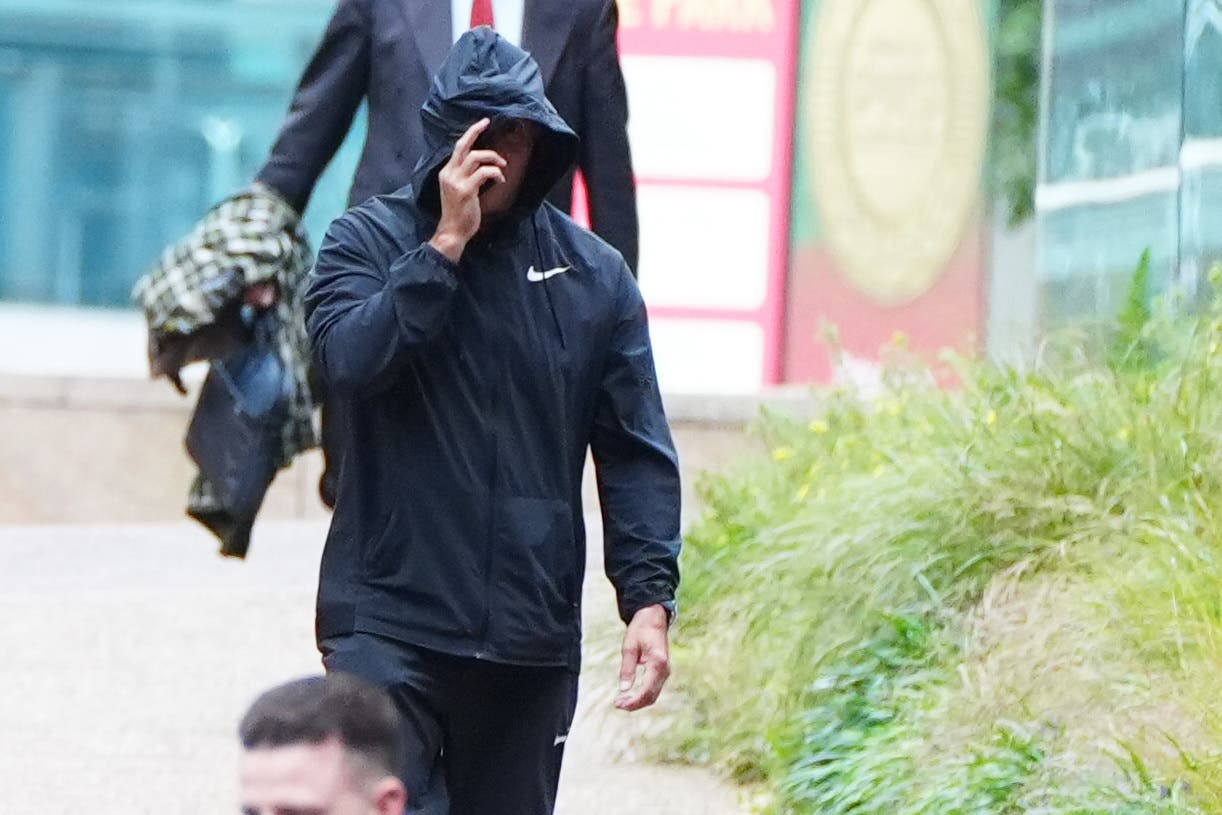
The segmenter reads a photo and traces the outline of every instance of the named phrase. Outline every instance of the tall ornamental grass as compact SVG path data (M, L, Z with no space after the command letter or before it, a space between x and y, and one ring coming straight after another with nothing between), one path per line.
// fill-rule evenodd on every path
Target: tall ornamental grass
M768 452L702 482L707 511L688 537L676 658L687 705L663 745L675 756L714 764L763 790L763 810L774 813L945 815L957 813L1222 813L1222 574L1222 307L1192 319L1148 312L1145 262L1134 277L1134 293L1108 343L1086 342L1093 332L1057 338L1027 370L949 356L927 366L898 338L888 350L882 391L869 397L850 389L830 390L813 422L765 413L754 427Z

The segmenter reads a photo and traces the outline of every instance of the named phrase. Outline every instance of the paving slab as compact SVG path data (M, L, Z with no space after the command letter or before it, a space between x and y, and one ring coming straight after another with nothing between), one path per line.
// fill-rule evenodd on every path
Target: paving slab
M137 815L189 815L236 812L236 721L259 690L290 678L321 671L312 632L317 566L326 524L311 522L275 522L258 527L247 562L221 560L209 535L193 524L47 527L0 527L0 783L5 792L4 815ZM561 814L733 815L741 812L736 791L699 769L655 766L625 757L641 754L630 741L649 723L607 710L616 668L608 657L587 658L579 717L570 741L557 812ZM604 579L588 576L587 623L593 629L612 631L613 599Z

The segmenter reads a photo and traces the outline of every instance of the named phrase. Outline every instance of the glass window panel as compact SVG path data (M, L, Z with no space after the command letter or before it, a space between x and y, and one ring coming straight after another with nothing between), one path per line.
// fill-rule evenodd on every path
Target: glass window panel
M1044 82L1045 97L1038 212L1041 239L1040 274L1046 323L1053 325L1085 317L1110 318L1116 313L1141 250L1151 249L1156 287L1164 291L1174 285L1191 297L1202 293L1207 272L1222 258L1222 108L1217 96L1217 78L1222 72L1222 5L1215 0L1048 0Z
M1044 60L1045 101L1040 185L1037 196L1041 240L1040 273L1045 323L1051 326L1082 317L1110 317L1118 308L1142 250L1151 249L1156 286L1163 288L1172 281L1179 251L1179 155L1182 136L1184 9L1181 3L1167 0L1048 0L1046 10L1049 29Z
M127 307L130 288L167 243L185 234L212 203L247 183L264 160L286 110L292 89L334 7L332 0L6 0L0 8L0 299L25 301ZM318 185L305 221L315 240L343 209L363 137L364 117L360 115L349 139Z

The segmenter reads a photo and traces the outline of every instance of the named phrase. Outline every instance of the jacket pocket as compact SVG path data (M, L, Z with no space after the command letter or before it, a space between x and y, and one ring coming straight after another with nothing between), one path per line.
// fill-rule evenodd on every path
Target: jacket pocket
M534 659L558 657L579 637L579 623L576 599L580 576L570 508L567 500L509 497L500 502L494 542L492 640L513 656Z
M368 543L363 554L366 587L387 600L368 612L384 619L450 637L473 638L483 617L482 541L486 538L488 514L469 493L438 488L421 489L410 500L404 495L387 514L379 529L370 528L365 535Z

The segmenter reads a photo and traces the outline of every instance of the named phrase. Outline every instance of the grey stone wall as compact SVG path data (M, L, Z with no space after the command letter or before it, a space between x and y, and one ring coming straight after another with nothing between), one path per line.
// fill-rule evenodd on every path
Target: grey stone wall
M176 395L167 384L126 380L33 378L0 376L0 524L57 524L164 521L181 518L193 469L181 442L194 400ZM667 400L684 476L686 518L698 510L694 488L700 471L727 465L736 457L759 446L743 429L764 403L797 411L808 411L811 405L803 390L757 397L675 397ZM277 477L260 517L265 520L322 518L326 515L317 498L316 487L321 468L321 455L316 452L304 456ZM596 507L592 473L586 472L587 508Z

